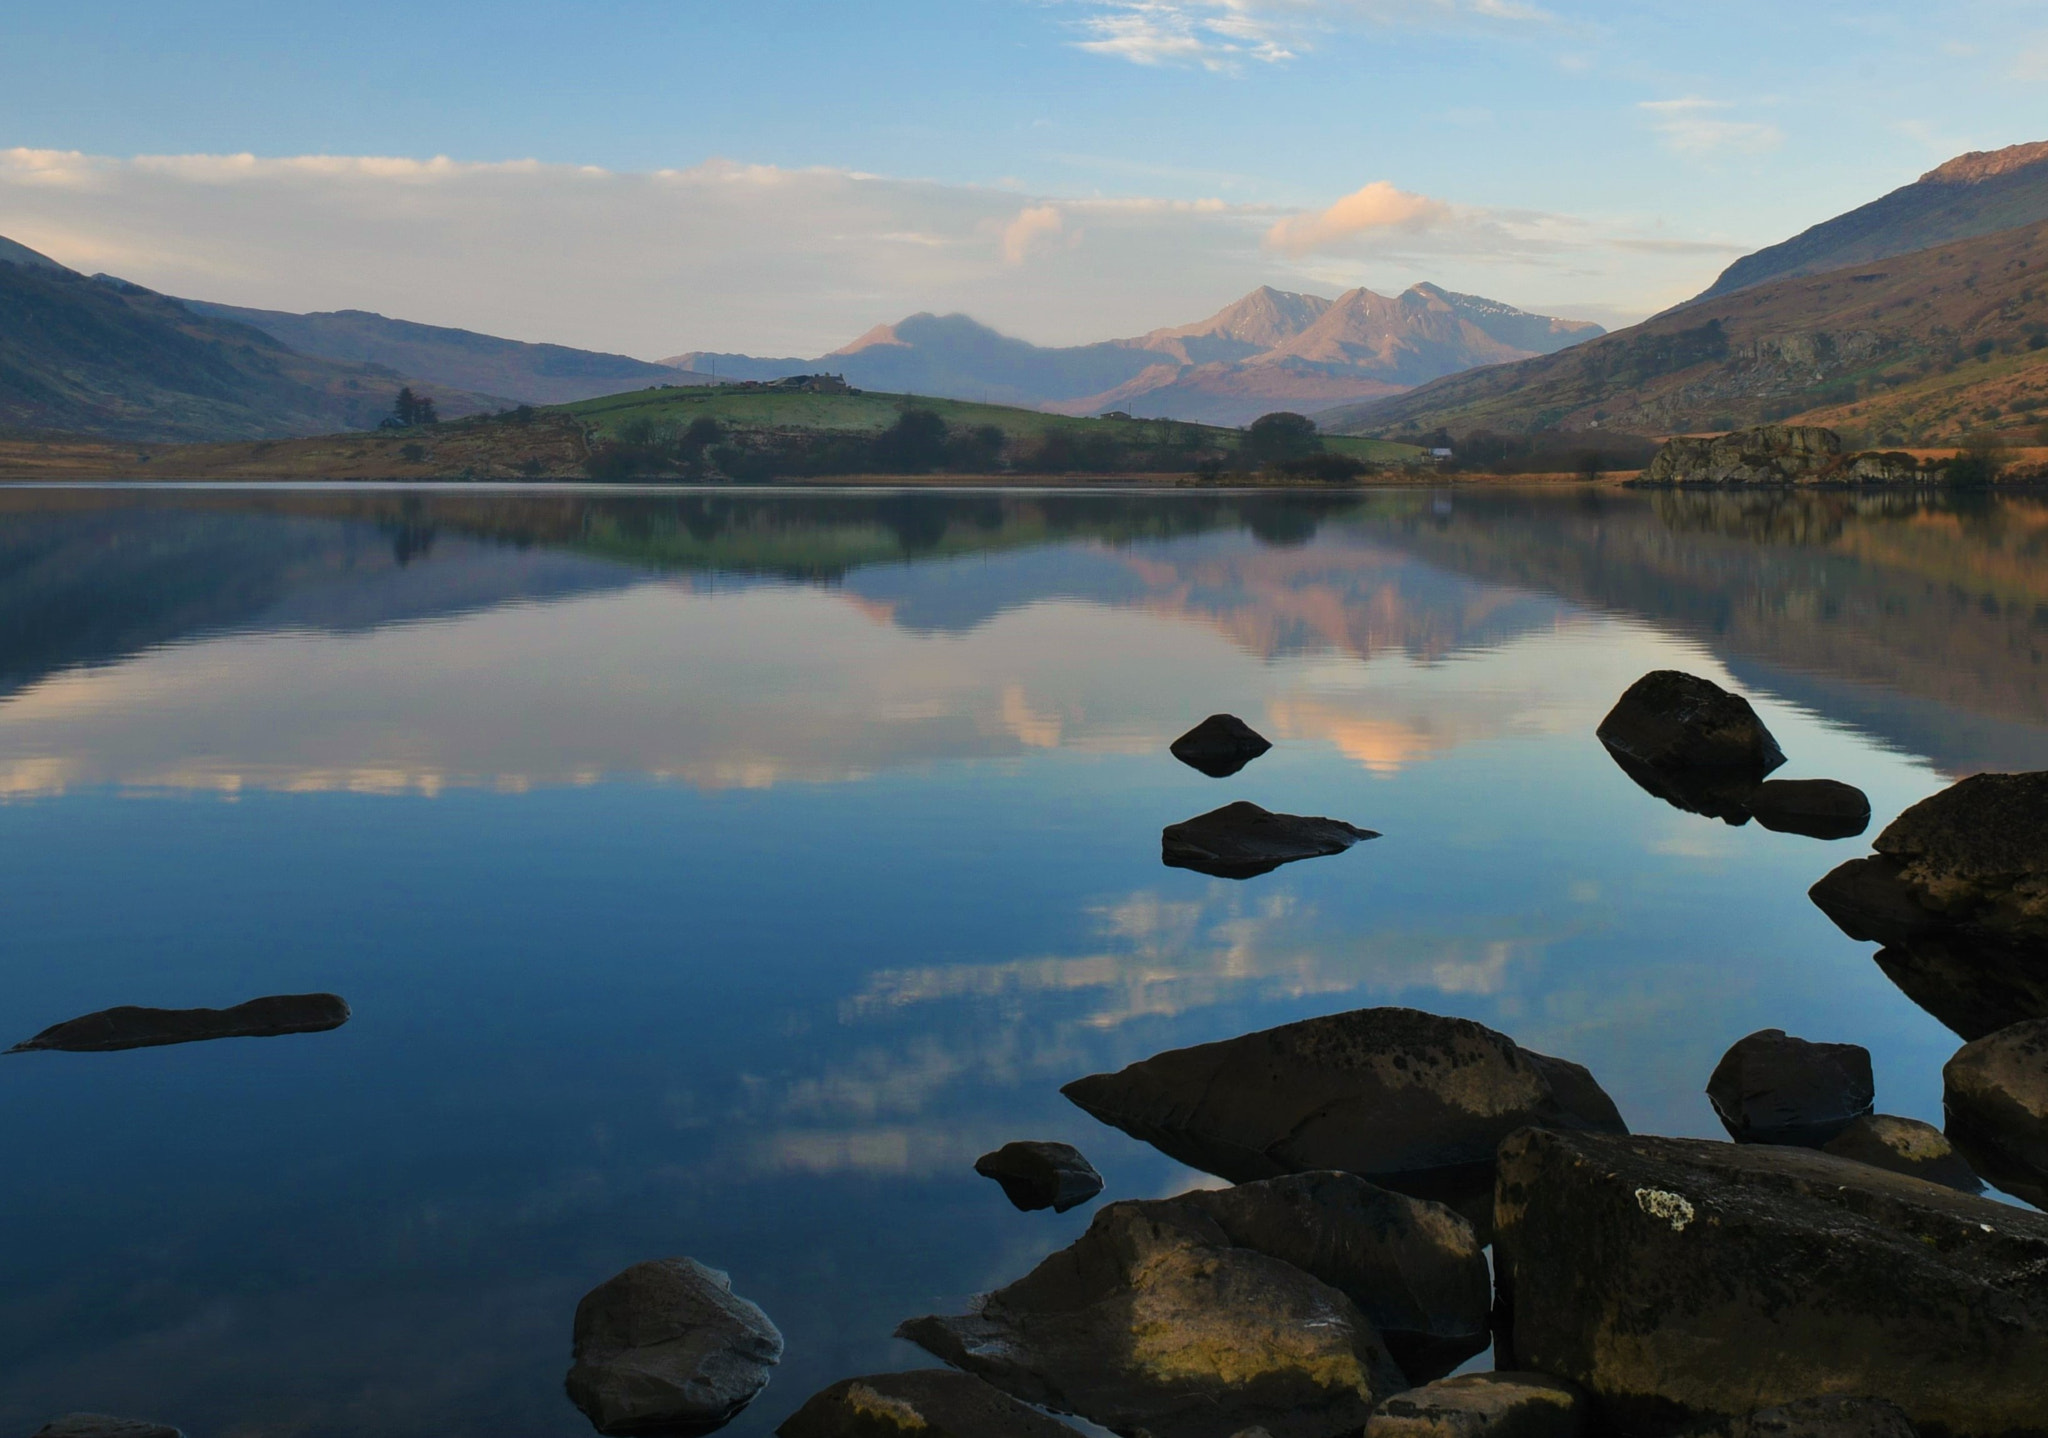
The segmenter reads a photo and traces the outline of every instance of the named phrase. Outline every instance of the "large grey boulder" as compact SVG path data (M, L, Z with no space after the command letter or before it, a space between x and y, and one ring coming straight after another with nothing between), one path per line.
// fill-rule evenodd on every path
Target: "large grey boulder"
M1062 1092L1085 1111L1191 1166L1238 1183L1329 1168L1360 1175L1387 1189L1448 1203L1485 1232L1490 1224L1495 1150L1506 1135L1527 1124L1625 1133L1617 1108L1584 1067L1531 1051L1478 1022L1388 1006L1314 1018L1228 1040L1164 1052L1112 1074L1092 1075L1067 1084Z
M1200 1211L1213 1221L1231 1243L1284 1261L1345 1294L1373 1325L1410 1382L1439 1378L1490 1344L1491 1277L1482 1246L1471 1224L1445 1205L1392 1192L1340 1171L1321 1171L1184 1194L1170 1202Z
M1053 1141L1014 1141L978 1158L974 1166L977 1173L997 1181L1012 1204L1021 1211L1035 1211L1050 1207L1061 1214L1088 1201L1103 1191L1103 1179L1085 1157L1073 1146Z
M588 1293L576 1307L572 1366L565 1381L568 1394L601 1434L688 1438L724 1427L762 1390L783 1353L783 1337L761 1309L732 1292L729 1276L686 1257L639 1262Z
M1167 827L1162 832L1162 862L1169 867L1187 868L1216 877L1244 879L1268 873L1289 862L1341 853L1360 841L1380 837L1377 833L1335 819L1274 813L1243 800Z
M1809 481L1836 468L1842 448L1839 436L1832 430L1816 426L1763 425L1710 437L1678 436L1668 441L1653 457L1640 482L1647 485L1702 484L1725 485L1781 485Z
M1593 1396L1596 1422L1640 1438L1674 1434L1811 1397L1852 1394L1891 1401L1927 1433L1963 1438L2041 1434L2048 1419L2048 1285L2031 1276L2048 1271L2048 1218L1809 1149L1531 1130L1510 1137L1500 1155L1496 1274L1503 1293L1505 1365L1536 1369L1576 1382Z
M1231 1244L1218 1225L1193 1207L1169 1202L1119 1202L1102 1209L1084 1236L1011 1285L984 1296L967 1315L913 1318L896 1334L1026 1402L1073 1414L1123 1434L1171 1434L1178 1438L1229 1438L1247 1428L1262 1427L1274 1438L1333 1438L1358 1431L1378 1402L1407 1383L1368 1320L1344 1294L1281 1260Z
M817 1393L775 1430L780 1438L1076 1438L1075 1430L1013 1399L971 1375L947 1369L928 1369L844 1379Z
M1966 1045L1943 1067L1946 1133L1975 1169L1995 1185L2040 1208L2048 1208L2048 1019L2017 1024Z
M1625 691L1595 732L1615 762L1641 787L1680 808L1741 823L1749 818L1744 800L1769 772L1785 763L1784 753L1746 700L1705 679L1671 669L1649 672Z
M1970 1193L1980 1193L1984 1185L1940 1129L1920 1121L1891 1115L1871 1114L1854 1119L1840 1134L1821 1146L1825 1152Z
M1696 1438L1919 1438L1915 1428L1900 1408L1883 1400L1849 1396L1830 1396L1799 1400L1722 1422L1700 1432Z
M184 1438L182 1431L169 1425L96 1413L81 1412L65 1415L53 1420L37 1431L33 1438Z
M166 1009L122 1005L56 1024L7 1050L12 1053L46 1050L77 1052L103 1052L238 1037L265 1037L332 1030L350 1019L349 1005L335 994L319 993L262 997L225 1009Z
M1542 1374L1498 1371L1447 1378L1390 1398L1377 1409L1365 1429L1364 1438L1576 1438L1586 1427L1587 1406L1584 1394L1573 1385Z
M1787 1035L1782 1029L1767 1029L1744 1037L1727 1050L1710 1077L1706 1092L1717 1115L1736 1142L1820 1147L1840 1134L1853 1120L1870 1112L1875 1098L1870 1053L1859 1045L1815 1042Z
M1170 751L1180 761L1213 778L1229 777L1269 750L1272 744L1235 715L1218 714L1210 716L1171 744Z
M2048 773L1974 775L1907 809L1877 837L1874 857L1844 863L1813 886L1810 897L1847 935L1887 946L1878 961L1909 996L1967 1039L1976 1039L2018 1020L2048 1017Z

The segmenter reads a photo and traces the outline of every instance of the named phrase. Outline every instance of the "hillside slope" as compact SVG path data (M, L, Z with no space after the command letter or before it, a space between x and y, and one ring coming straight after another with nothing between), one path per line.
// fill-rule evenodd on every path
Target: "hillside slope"
M622 355L511 340L460 329L414 323L360 310L300 314L238 307L188 299L182 302L197 314L248 325L265 333L301 354L339 361L381 365L435 387L482 392L534 404L566 403L655 385L709 383L711 377Z
M2032 434L2048 401L2048 221L1863 267L1778 280L1684 308L1561 353L1451 376L1394 398L1320 415L1325 429L1349 433L1493 430L1510 434L1602 428L1649 434L1713 430L1788 418L1849 428L1862 441L1889 445L1950 443L1973 432Z
M1858 265L2048 220L2048 141L1962 155L1875 201L1813 227L1788 240L1735 261L1693 304L1777 279Z
M406 378L382 367L340 363L298 354L257 329L193 313L173 299L108 276L88 278L38 255L28 262L0 257L0 425L83 433L128 440L164 441L271 437L375 426ZM452 417L497 405L491 397L442 389L435 391L443 412Z
M1261 287L1204 320L1128 338L1070 347L1043 347L1006 336L963 315L917 315L896 324L877 326L845 347L811 360L691 351L664 361L734 379L768 379L810 370L838 371L859 387L1033 406L1075 415L1115 410L1209 424L1240 425L1275 409L1312 409L1391 394L1446 373L1558 349L1604 332L1596 325L1532 315L1506 305L1424 284L1391 298L1358 288L1333 299Z

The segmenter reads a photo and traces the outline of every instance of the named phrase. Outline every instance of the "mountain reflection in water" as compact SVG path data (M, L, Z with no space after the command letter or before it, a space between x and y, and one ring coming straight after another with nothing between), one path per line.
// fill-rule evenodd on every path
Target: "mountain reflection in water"
M1593 1068L1638 1130L1718 1135L1700 1088L1727 1043L1767 1025L1873 1049L1880 1110L1937 1120L1946 1035L1805 901L1807 884L1861 849L1684 815L1634 787L1592 736L1613 698L1648 668L1681 667L1747 691L1791 758L1783 778L1838 777L1871 795L1872 829L1962 772L2048 766L2048 504L2022 497L1640 495L1591 490L1354 494L398 491L0 491L0 829L11 900L0 1045L112 1005L223 1006L260 993L344 992L356 1016L330 1034L7 1061L0 1125L18 1163L1 1186L0 1422L24 1432L71 1408L149 1413L199 1433L575 1435L589 1430L559 1392L575 1298L632 1260L681 1252L728 1270L789 1336L789 1358L733 1433L758 1436L829 1380L919 1360L889 1329L1014 1277L1091 1217L1015 1213L971 1161L1017 1137L1074 1142L1105 1175L1105 1202L1200 1181L1059 1100L1058 1084L1172 1047L1371 1002L1464 1014ZM1386 837L1236 884L1159 866L1160 827L1235 800L1347 820ZM1166 754L1172 738L1212 711L1239 713L1276 746L1232 778L1212 781Z

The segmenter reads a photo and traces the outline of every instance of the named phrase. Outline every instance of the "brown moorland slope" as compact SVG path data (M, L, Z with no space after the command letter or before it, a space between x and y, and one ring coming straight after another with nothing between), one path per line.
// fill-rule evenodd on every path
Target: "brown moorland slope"
M2048 406L2048 221L1862 266L1775 281L1673 312L1559 353L1447 377L1393 399L1329 411L1318 417L1330 432L1383 435L1447 429L1453 433L1617 430L1650 435L1721 430L1780 420L1840 427L1852 443L1889 446L1953 444L1976 436L2010 442L2033 438Z

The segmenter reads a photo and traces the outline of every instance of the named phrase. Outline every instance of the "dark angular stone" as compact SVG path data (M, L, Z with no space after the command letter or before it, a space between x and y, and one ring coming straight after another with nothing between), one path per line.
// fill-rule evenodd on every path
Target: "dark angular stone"
M1213 778L1230 777L1269 750L1271 743L1234 715L1218 714L1211 716L1171 743L1170 752L1180 761Z
M1569 1383L1537 1373L1489 1372L1447 1378L1385 1400L1368 1423L1363 1438L1575 1438L1585 1430L1588 1405L1584 1393Z
M1334 1169L1357 1174L1383 1187L1450 1204L1485 1234L1490 1227L1494 1156L1502 1137L1527 1123L1626 1132L1612 1101L1583 1067L1521 1048L1503 1034L1467 1020L1390 1007L1319 1017L1214 1043L1165 1052L1112 1074L1093 1075L1067 1084L1061 1092L1092 1115L1194 1167L1239 1183L1313 1170Z
M1943 1068L1946 1134L1971 1165L1990 1182L2039 1208L2048 1209L2048 1019L2015 1024L1964 1046Z
M258 998L226 1009L167 1009L127 1006L108 1009L57 1024L8 1050L13 1053L43 1050L78 1052L104 1052L227 1038L264 1037L331 1030L344 1024L351 1016L347 1003L334 994L319 993Z
M1713 771L1755 782L1785 762L1781 749L1746 700L1703 678L1665 669L1647 674L1630 687L1600 724L1597 735L1611 752L1655 772L1699 773Z
M775 1430L780 1438L1076 1438L1075 1430L1013 1399L972 1375L946 1369L928 1369L845 1379L817 1393Z
M1333 1438L1358 1431L1378 1401L1407 1385L1370 1323L1342 1293L1284 1262L1234 1245L1208 1216L1175 1201L1124 1202L1104 1207L1083 1237L1010 1285L983 1297L968 1315L913 1318L896 1334L1026 1402L1081 1416L1121 1434L1171 1434L1178 1438L1230 1438L1248 1427L1264 1427L1273 1438Z
M1284 1261L1347 1295L1372 1324L1411 1383L1442 1377L1490 1344L1491 1276L1481 1244L1471 1224L1447 1206L1382 1189L1349 1173L1320 1171L1189 1193L1170 1201L1205 1213L1232 1243Z
M33 1438L184 1438L182 1431L171 1426L102 1414L81 1412L66 1415L53 1420L37 1431Z
M1015 1207L1026 1212L1051 1208L1062 1214L1100 1194L1104 1184L1099 1174L1078 1150L1067 1144L1048 1141L1014 1141L976 1160L975 1172L996 1180Z
M1940 1129L1919 1121L1895 1116L1871 1114L1859 1117L1821 1148L1829 1153L1973 1194L1981 1192L1984 1184L1957 1153Z
M1885 1400L1861 1397L1827 1396L1799 1400L1715 1425L1701 1433L1698 1438L1918 1438L1918 1433L1903 1411Z
M1871 815L1869 800L1862 790L1838 781L1819 779L1811 780L1768 780L1750 790L1741 803L1763 828L1825 840L1837 840L1860 835L1867 829Z
M1712 1073L1706 1091L1718 1117L1736 1142L1819 1147L1840 1134L1854 1119L1871 1111L1875 1092L1869 1052L1858 1045L1813 1042L1790 1036L1776 1028L1753 1033L1730 1047Z
M685 1257L636 1263L584 1296L575 1314L573 1360L565 1385L570 1398L601 1434L691 1438L724 1427L758 1395L783 1353L783 1337L759 1307L732 1293L728 1276Z
M2048 1285L2031 1276L2048 1272L2048 1217L1805 1148L1529 1130L1512 1136L1501 1148L1495 1258L1505 1317L1503 1365L1536 1369L1576 1382L1593 1396L1595 1425L1643 1438L1661 1438L1824 1393L1856 1394L1894 1402L1919 1428L1950 1438L2006 1438L2039 1431L2048 1409Z
M1162 861L1166 866L1186 868L1217 877L1244 879L1268 873L1289 862L1341 853L1359 841L1380 837L1374 832L1332 819L1272 813L1250 802L1239 801L1164 829L1162 836Z

